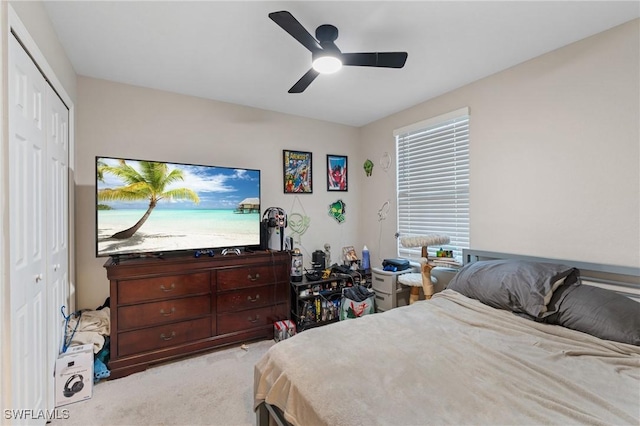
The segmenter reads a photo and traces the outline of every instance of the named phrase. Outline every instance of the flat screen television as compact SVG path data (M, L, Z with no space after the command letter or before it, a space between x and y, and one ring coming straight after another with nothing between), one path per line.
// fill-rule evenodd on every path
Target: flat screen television
M110 256L153 254L157 255L171 252L225 248L255 248L260 246L260 170L104 157L96 157L95 165L96 179L96 253L97 257Z

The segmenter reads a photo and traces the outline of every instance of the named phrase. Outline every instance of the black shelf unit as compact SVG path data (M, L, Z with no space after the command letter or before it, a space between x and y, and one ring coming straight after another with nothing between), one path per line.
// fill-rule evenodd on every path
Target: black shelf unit
M308 280L305 275L300 282L291 281L291 318L295 323L298 332L339 321L339 311L343 288L359 284L371 288L371 271L359 271L346 274L332 274L327 278L314 281Z

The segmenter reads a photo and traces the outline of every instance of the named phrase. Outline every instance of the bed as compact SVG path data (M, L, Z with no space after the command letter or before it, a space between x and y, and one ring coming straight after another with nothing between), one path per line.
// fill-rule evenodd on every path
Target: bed
M507 424L640 424L640 304L640 268L612 266L554 260L471 250L466 250L464 267L445 290L426 300L385 312L309 330L274 345L255 366L254 401L258 424L328 425ZM496 283L494 267L508 269L495 293L489 290ZM541 286L541 292L530 289L530 278ZM513 269L514 265L527 268L524 275Z

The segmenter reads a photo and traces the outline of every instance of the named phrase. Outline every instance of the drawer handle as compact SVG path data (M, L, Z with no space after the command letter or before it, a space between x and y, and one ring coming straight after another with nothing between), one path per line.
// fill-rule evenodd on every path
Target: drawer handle
M161 285L160 288L163 292L170 292L174 290L175 290L176 287L175 283L172 283L168 289L164 286L164 284Z
M257 294L253 299L249 296L247 297L247 301L251 303L254 303L258 301L259 299L259 294Z
M169 316L175 313L176 309L173 306L169 312L165 312L165 310L163 309L160 310L160 314L163 316Z
M247 276L248 280L253 281L257 281L260 277L259 273L256 273L253 277L250 275Z
M173 331L170 336L167 337L163 332L160 336L160 337L162 340L167 341L172 340L176 335L175 331Z
M254 323L258 322L260 318L258 314L257 316L256 314L255 319L252 319L250 316L248 319L249 322Z

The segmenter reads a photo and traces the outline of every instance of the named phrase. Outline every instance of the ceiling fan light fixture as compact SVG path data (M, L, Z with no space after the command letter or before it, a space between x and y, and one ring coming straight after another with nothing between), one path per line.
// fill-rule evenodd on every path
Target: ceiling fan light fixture
M342 63L340 59L334 56L324 55L325 56L320 56L314 59L312 65L313 69L322 74L331 74L336 72L342 68Z
M315 39L289 11L277 11L269 14L269 18L311 52L312 60L312 67L289 89L288 93L301 93L321 74L328 74L337 72L343 66L355 66L389 68L403 68L407 58L407 52L365 52L343 53L334 43L338 36L338 30L334 25L324 24L317 27Z

